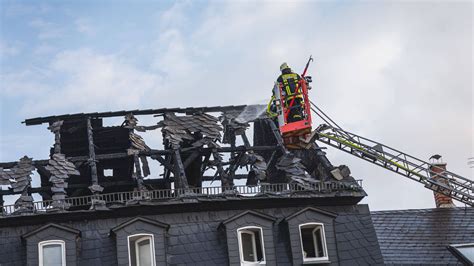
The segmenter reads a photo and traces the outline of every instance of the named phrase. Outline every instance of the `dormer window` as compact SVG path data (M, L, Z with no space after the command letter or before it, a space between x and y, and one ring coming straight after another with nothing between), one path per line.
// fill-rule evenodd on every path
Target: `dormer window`
M263 243L263 238L262 229L259 227L244 227L237 230L238 233L239 249L241 265L265 265L265 255Z
M39 259L39 266L66 266L65 246L65 242L61 240L49 240L47 241L43 241L38 243Z
M154 240L154 236L150 234L138 234L136 235L128 236L129 260L129 265L134 266L155 266Z
M77 265L77 259L76 255L79 250L77 243L80 243L80 239L81 231L68 227L51 223L21 235L26 243L26 261L25 265L56 266Z
M324 230L324 225L320 223L306 223L299 226L300 235L301 247L303 258L303 262L307 262L309 263L328 260L327 249Z
M111 235L115 237L116 242L117 258L116 265L143 266L167 265L165 242L165 234L169 227L169 225L157 221L142 217L136 217L121 224L111 229Z
M227 242L228 259L229 257L228 265L239 265L244 266L251 265L255 266L260 265L276 265L275 249L273 231L273 226L275 218L266 214L250 210L248 210L229 218L221 223L218 228L226 230L225 231Z

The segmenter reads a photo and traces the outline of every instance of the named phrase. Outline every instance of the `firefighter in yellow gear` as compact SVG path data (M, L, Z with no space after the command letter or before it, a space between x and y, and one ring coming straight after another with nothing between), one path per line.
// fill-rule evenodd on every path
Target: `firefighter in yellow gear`
M297 74L292 72L291 68L286 64L288 63L284 63L280 66L280 70L282 74L278 77L277 82L282 85L282 91L285 107L290 109L287 119L287 123L298 121L303 119L303 97L300 86L301 77ZM274 104L275 99L275 95L273 95L267 107L267 114L271 117L276 117L276 107ZM292 106L289 105L293 102Z

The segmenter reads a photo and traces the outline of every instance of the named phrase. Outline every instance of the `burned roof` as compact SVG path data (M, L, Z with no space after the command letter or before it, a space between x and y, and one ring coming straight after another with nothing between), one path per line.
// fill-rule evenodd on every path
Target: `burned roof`
M385 264L427 264L431 265L436 264L452 265L461 264L458 260L448 249L450 245L474 243L474 208L468 207L466 208L446 208L381 211L371 212L372 218L384 259Z
M32 163L33 163L32 159L26 156L20 159L17 165L10 169L6 169L0 168L0 180L2 185L11 185L13 191L17 192L21 192L25 190L30 185L32 172L35 168Z
M86 208L99 209L132 205L138 202L161 203L163 199L172 201L182 196L191 197L198 201L206 200L235 200L257 192L256 197L291 197L302 193L306 197L335 197L344 202L356 203L366 195L359 183L350 175L350 171L341 171L339 180L330 172L336 169L327 159L323 150L314 143L301 150L292 150L283 144L282 136L272 120L264 115L265 105L243 105L188 108L170 108L94 113L83 113L33 118L25 120L26 125L49 123L48 129L54 134L54 145L47 160L30 160L31 170L36 169L41 179L41 186L24 190L30 182L10 175L24 168L25 162L0 163L1 183L10 185L12 189L0 190L0 196L24 193L23 200L28 202L27 210L32 210L31 193L40 193L44 202L34 206L44 206L47 212L51 206L61 210ZM148 144L140 132L154 131L163 135L163 144L157 147ZM119 202L112 202L116 195L132 191L152 192L151 196L124 198ZM103 118L123 115L124 119L120 125L104 125ZM219 190L207 190L203 181L218 181ZM138 115L154 115L156 122L148 119L146 125L139 122ZM73 197L87 197L86 203L80 203ZM234 182L245 178L248 188L240 187L243 182ZM17 213L16 207L9 207L8 213ZM152 173L156 169L161 167L162 171ZM253 136L246 136L250 130ZM152 162L160 164L152 167Z

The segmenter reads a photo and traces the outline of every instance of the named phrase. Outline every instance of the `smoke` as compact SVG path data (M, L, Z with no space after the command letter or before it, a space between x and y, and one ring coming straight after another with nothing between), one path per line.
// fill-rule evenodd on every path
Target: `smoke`
M243 124L253 121L260 117L264 114L266 110L266 106L264 105L249 105L244 108L244 109L235 120L237 122Z

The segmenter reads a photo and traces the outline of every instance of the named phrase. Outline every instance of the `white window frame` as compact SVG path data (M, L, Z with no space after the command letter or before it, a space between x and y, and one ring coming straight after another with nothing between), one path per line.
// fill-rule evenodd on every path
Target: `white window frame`
M63 266L67 265L66 264L66 258L65 241L61 240L49 240L45 241L42 241L38 243L38 250L39 262L39 266L43 266L43 249L45 246L52 245L57 245L59 244L61 248L61 262Z
M307 263L328 262L329 260L325 235L324 224L322 223L316 223L313 222L309 223L299 224L300 245L301 247L301 252L303 259L303 263L305 264ZM313 226L315 227L313 231L312 232L315 249L317 246L316 240L314 236L315 232L318 228L318 225L321 229L322 238L323 254L326 256L322 257L310 258L305 258L301 231L302 227L306 227L309 226Z
M468 263L473 263L474 261L471 261L464 253L459 250L459 248L467 248L465 247L473 248L474 250L474 243L467 243L465 244L453 244L448 246L452 249L454 249L454 251L458 256L462 257L462 259L466 261L464 263L470 262Z
M266 260L264 242L263 231L261 227L253 226L248 226L246 227L242 227L237 229L238 242L239 250L239 254L241 265L249 266L252 265L266 265ZM244 261L243 253L242 240L241 234L244 233L249 233L253 235L253 244L254 254L257 254L257 249L255 237L255 231L258 230L260 234L260 239L262 255L262 261L256 262Z
M132 260L131 256L130 247L130 238L139 237L134 241L135 255L135 261L137 265L141 265L139 263L139 257L137 253L138 247L138 243L147 239L151 240L150 241L150 245L151 253L150 251L151 257L151 261L153 266L156 266L156 259L154 243L154 235L152 234L147 234L139 233L141 234L136 234L127 236L127 243L128 251L129 265L131 265L131 260Z

